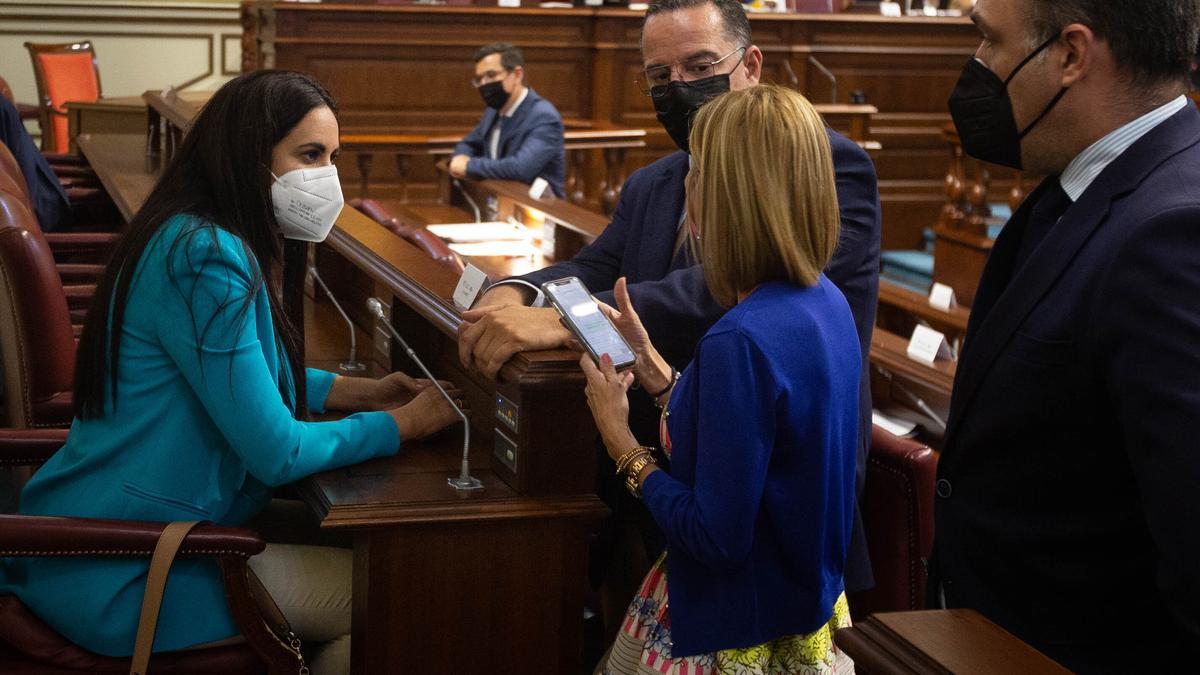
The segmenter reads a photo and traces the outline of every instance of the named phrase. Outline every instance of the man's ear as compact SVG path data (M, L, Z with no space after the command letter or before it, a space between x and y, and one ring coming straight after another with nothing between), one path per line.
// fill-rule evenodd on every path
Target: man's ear
M763 55L760 49L756 45L751 45L747 48L743 57L741 66L745 68L747 80L750 85L758 84L762 76Z
M1060 34L1060 42L1065 48L1059 57L1061 66L1063 70L1061 87L1070 87L1078 82L1096 67L1096 63L1101 51L1104 47L1090 28L1082 24L1074 23L1065 27Z
M517 77L520 84L525 85L525 75L524 71L523 66L517 66L513 68L513 72Z

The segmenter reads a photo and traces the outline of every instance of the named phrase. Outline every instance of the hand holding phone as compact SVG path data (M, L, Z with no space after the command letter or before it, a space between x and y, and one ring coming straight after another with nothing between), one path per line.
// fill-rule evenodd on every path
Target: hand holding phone
M562 317L563 322L598 365L602 354L608 354L618 370L631 367L636 363L636 355L609 319L601 310L597 302L578 277L568 277L541 284L542 291Z

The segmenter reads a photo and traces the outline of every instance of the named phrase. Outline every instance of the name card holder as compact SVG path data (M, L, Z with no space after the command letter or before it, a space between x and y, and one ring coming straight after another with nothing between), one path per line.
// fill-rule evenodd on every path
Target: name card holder
M481 293L489 284L487 276L484 272L468 262L460 278L453 295L453 302L462 312L471 308Z
M912 359L932 366L938 359L949 360L953 357L950 347L944 334L924 325L916 325L906 351L907 356Z
M942 311L949 312L957 306L956 296L953 288L947 285L939 283L934 283L932 287L928 300L929 305Z

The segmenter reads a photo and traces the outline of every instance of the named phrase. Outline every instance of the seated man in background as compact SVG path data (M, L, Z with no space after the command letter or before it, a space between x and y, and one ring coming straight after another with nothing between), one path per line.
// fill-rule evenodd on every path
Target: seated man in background
M475 74L472 81L487 107L481 122L455 148L449 167L452 176L512 180L529 184L539 177L548 182L556 196L564 197L565 169L565 156L562 118L555 106L525 84L522 51L509 43L495 43L481 48L474 54Z
M53 231L68 224L71 212L68 198L57 177L27 131L14 104L0 95L0 140L14 157L25 179L38 222L43 231Z

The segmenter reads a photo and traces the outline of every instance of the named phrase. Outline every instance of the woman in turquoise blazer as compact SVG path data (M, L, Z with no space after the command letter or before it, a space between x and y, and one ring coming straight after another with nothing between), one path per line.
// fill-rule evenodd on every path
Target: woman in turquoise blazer
M152 521L206 520L225 525L241 525L265 506L273 488L318 472L396 453L402 441L429 435L457 418L429 383L397 374L378 380L346 378L302 367L302 317L282 310L301 306L306 245L279 236L315 238L340 212L340 193L332 163L339 147L333 99L314 80L294 72L260 71L231 80L207 105L120 244L96 294L79 347L74 419L66 445L37 472L21 494L22 513ZM29 559L2 560L0 584L70 640L102 655L131 654L148 564L142 561ZM157 630L156 651L174 650L236 636L217 565L212 561L179 559L172 568ZM308 413L327 409L366 410L337 421L307 422ZM308 194L298 195L285 184L304 178ZM288 209L318 214L304 222L287 214ZM318 233L306 236L297 223Z

